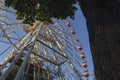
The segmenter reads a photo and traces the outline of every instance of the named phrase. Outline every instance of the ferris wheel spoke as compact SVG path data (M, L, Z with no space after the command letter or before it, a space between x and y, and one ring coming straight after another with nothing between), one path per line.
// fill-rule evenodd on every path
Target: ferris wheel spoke
M73 53L72 53L68 50L67 49L68 47L71 51L73 49L69 46L68 46L66 47L65 47L67 52L72 54L71 55L72 57L73 55ZM61 41L58 40L60 42L57 43L59 46L57 47L61 48L63 47L60 47L60 43L61 44L62 44ZM60 49L62 50L64 49ZM76 59L75 57L74 59ZM72 46L72 45L71 44L71 46ZM56 41L57 41L57 40L56 40Z
M8 25L8 23L0 19L0 22L4 24Z
M8 12L14 15L16 15L16 12L10 10L6 7L2 6L0 6L0 9L4 11Z
M60 36L60 35L61 34L59 34L56 32L53 30L51 30L55 32L55 34L53 32L54 35L57 34L58 34L58 36L59 36L61 37L59 38L63 39L67 44L65 44L71 46L69 47L70 49L72 45L73 46L69 41L70 40L66 40L70 38L65 39L65 38L61 36ZM59 42L61 42L60 39ZM67 45L67 47L68 47L68 46ZM75 45L75 47L76 47L76 46Z
M34 46L35 42L36 41L39 34L40 30L42 26L41 25L44 23L41 23L39 28L38 29L35 36L34 35L33 43L31 43L31 45L28 51L28 54L27 54L25 59L23 63L22 63L20 68L15 78L15 80L16 80L20 79L21 75L23 72L22 72L25 68L27 64L29 58ZM19 57L19 54L18 55ZM17 60L17 57L16 58Z
M61 50L59 51L63 50L61 44L60 46L60 41L55 43L59 44L55 46L59 46L57 47ZM57 41L56 39L55 41ZM69 53L70 53L70 52L69 51Z
M9 42L0 40L0 42L8 44L12 44Z
M62 44L58 44L58 41L61 42L58 38L59 37L55 36L54 32L53 34L51 30L49 30L50 33L53 38L54 36L54 42L56 46L60 46L57 48L60 50L59 48L62 47L64 47L60 45ZM65 55L64 53L63 55Z
M9 47L5 49L5 50L0 53L0 56L3 54L13 46L9 46Z
M78 70L75 70L74 66L73 68L76 72ZM78 74L78 73L77 72L77 74Z
M40 55L33 52L32 51L33 54L45 60L54 64L55 65L59 65L54 62Z
M72 65L73 65L70 61L68 62ZM75 70L74 66L71 67ZM69 60L69 57L68 58Z
M18 49L15 44L14 44L6 33L4 29L3 31L2 29L3 35L5 35L8 40L14 47Z
M52 51L54 55L53 59L57 61L58 61L58 58L59 56L60 55L56 54L56 52ZM54 49L55 47L51 44L53 43L49 43L49 46ZM53 44L57 44L55 43L57 41L55 39L53 40L54 42ZM45 32L47 33L48 36L50 33L50 31ZM51 36L51 35L47 37L49 38L53 37Z
M41 21L37 21L37 19L33 24L33 26L27 25L28 24L23 24L21 20L16 20L16 12L12 9L10 9L4 6L2 2L0 5L0 43L7 44L5 45L9 45L12 47L8 47L4 48L0 54L0 56L1 56L9 51L10 52L3 61L2 64L2 66L0 68L0 72L7 67L7 68L4 72L6 73L2 73L2 78L0 75L0 79L3 79L8 78L9 74L14 74L13 76L15 80L21 79L22 80L30 79L30 77L34 80L41 80L39 79L48 80L80 80L84 79L84 77L82 77L82 73L88 68L83 68L83 62L87 60L84 59L84 60L79 57L80 55L83 51L82 48L80 51L78 48L81 44L76 36L75 32L71 32L71 30L74 30L73 26L70 23L70 22L66 24L66 21L59 20L53 19L54 23L54 24L43 23L41 28L38 33L38 28L40 27ZM17 73L17 76L14 71L14 70L12 72L12 67ZM12 66L17 66L17 68L15 68ZM38 35L39 36L35 37L37 33ZM22 32L23 32L23 34L19 33ZM12 49L12 51L9 50ZM33 70L33 71L30 70L34 69ZM32 44L32 49L31 47Z
M57 39L56 41L58 41Z
M66 37L62 37L61 34L54 30L55 29L50 28L53 32L53 34L57 34L60 38L65 39L67 42L67 38L68 39L70 38L68 36L70 35L62 35Z
M56 50L45 44L39 40L39 42L49 48L54 51L58 54L66 58L68 58Z
M65 71L64 72L67 72L66 74L68 74L66 77L68 77L68 80L70 76L71 76L70 80L72 80L74 78L76 80L76 78L74 77L75 75L73 75L73 72L71 70L69 70L70 68L67 68L68 66L65 65L65 64L62 65L64 67ZM69 71L68 73L67 71ZM72 75L72 76L71 75Z
M21 40L13 37L9 37L8 35L9 38L15 40L19 41ZM1 37L5 38L7 37L3 35Z
M74 71L74 73L78 76L80 80L82 80L81 76L76 69L73 64L69 61L68 62L69 64Z
M3 63L2 61L2 68L1 66L0 71L4 68L9 61L9 60L13 58L14 55L17 51L16 47L15 50L14 48L12 52L11 50L11 52L7 57L7 59L6 57ZM23 47L24 42L32 33L32 31L31 31L23 37L17 46L19 49L22 45Z
M28 74L29 76L29 72L28 71L30 67L30 62L29 62L26 69L24 73L24 79L22 80L26 80L27 76Z

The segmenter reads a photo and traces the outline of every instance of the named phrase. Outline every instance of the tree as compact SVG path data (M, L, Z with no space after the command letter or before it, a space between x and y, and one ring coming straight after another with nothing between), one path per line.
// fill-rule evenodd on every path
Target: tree
M35 20L38 20L50 22L50 19L53 18L62 19L66 19L69 15L70 17L70 18L74 19L74 13L77 9L74 5L76 2L76 0L5 0L5 4L6 6L14 8L17 12L16 11L17 17L17 19L23 20L23 22L28 24L32 25Z
M93 60L95 71L96 76L97 80L119 80L120 78L120 44L120 36L119 38L120 32L120 4L119 0L82 0L78 2L80 2L81 8L86 18L87 22L87 26L89 34L90 40L90 45L92 53Z

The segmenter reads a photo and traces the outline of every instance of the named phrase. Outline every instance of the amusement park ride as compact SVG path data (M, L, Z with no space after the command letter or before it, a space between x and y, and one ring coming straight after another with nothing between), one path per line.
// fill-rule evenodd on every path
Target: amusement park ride
M3 2L1 0L0 2L0 45L6 44L4 45L6 45L0 52L0 60L2 59L1 63L0 64L0 80L84 80L88 79L89 75L87 68L88 67L87 63L85 59L85 53L83 52L83 48L79 40L75 35L76 33L71 23L70 22L62 21L57 20L53 19L53 22L49 23L39 21L35 21L33 25L33 26L28 25L26 24L22 24L22 21L14 19L16 15L14 10L9 8L5 7ZM6 55L5 58L1 58L5 55ZM22 32L24 33L19 33Z

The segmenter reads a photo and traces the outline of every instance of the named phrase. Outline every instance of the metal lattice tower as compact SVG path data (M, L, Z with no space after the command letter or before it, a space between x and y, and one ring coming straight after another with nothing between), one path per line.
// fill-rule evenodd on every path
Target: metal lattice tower
M74 32L70 33L71 28L69 28L65 25L66 23L67 22L63 21L54 20L54 24L45 23L38 21L34 22L33 26L22 24L22 22L15 19L16 14L14 10L12 9L7 8L4 6L2 1L0 1L0 43L8 45L0 52L0 59L1 58L3 58L1 56L6 55L3 59L0 66L0 72L1 72L0 76L0 80L10 80L11 77L11 80L83 80L84 78L82 75L85 70L82 65L83 61L79 56L82 52L83 53L82 49L78 50L77 48L80 44L77 38L75 37ZM19 32L23 32L22 34Z

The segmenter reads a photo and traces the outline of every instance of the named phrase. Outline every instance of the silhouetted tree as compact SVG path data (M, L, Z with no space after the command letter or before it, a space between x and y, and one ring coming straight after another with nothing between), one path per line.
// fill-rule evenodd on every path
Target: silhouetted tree
M93 60L95 71L95 73L97 80L119 80L120 78L120 44L120 36L119 38L120 32L120 1L118 0L79 0L80 5L84 15L85 15L87 22L87 26L89 34L90 40L90 45L92 53Z

